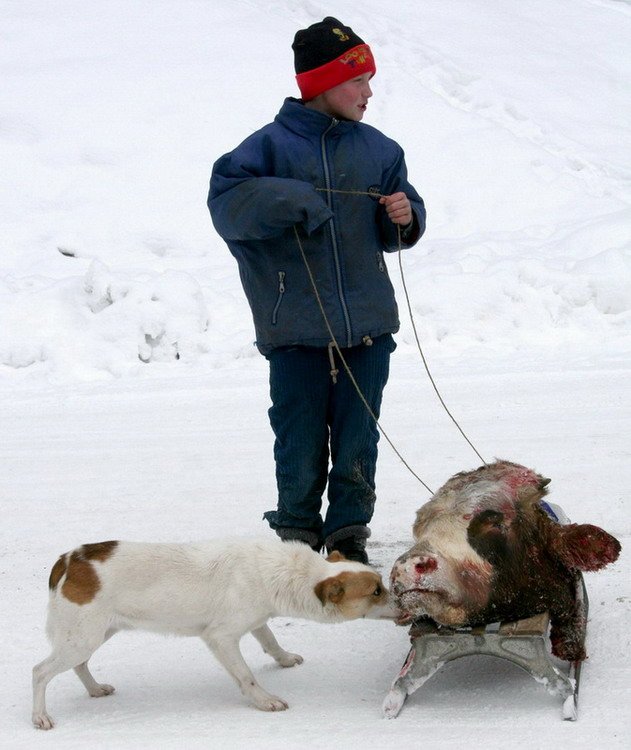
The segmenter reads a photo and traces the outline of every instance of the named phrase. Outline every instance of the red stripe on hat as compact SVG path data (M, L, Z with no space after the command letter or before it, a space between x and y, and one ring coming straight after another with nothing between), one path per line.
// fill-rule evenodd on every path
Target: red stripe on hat
M361 44L347 51L332 61L314 69L298 74L296 78L303 100L308 101L331 88L370 71L373 75L376 71L376 66L370 48L367 44Z

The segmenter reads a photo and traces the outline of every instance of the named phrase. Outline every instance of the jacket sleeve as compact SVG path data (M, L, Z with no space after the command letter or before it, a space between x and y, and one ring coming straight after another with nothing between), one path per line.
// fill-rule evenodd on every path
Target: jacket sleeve
M285 230L295 224L300 224L309 235L333 215L323 198L310 183L292 178L270 176L271 169L266 169L265 158L262 148L256 149L251 145L245 150L243 144L234 151L221 157L214 165L210 185L208 205L213 223L219 235L225 240L241 241L266 239L281 235Z
M410 201L413 215L412 225L406 231L401 233L401 241L404 246L411 247L418 241L425 231L426 223L426 212L423 200L412 185L407 181L407 168L405 162L403 150L397 146L397 157L390 168L386 169L382 189L384 194L391 195L397 192L404 192ZM384 249L388 252L396 251L399 247L398 231L397 226L388 217L384 208L381 205L379 218Z

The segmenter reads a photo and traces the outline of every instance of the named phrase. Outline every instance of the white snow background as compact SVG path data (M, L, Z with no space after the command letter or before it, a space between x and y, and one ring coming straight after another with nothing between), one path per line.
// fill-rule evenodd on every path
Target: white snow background
M392 2L337 0L1 0L0 7L0 446L1 558L0 745L4 748L385 748L629 748L631 744L629 457L631 450L631 6L627 0L416 0ZM49 653L44 631L48 573L57 556L81 543L113 539L188 540L225 535L270 535L261 514L276 505L266 363L253 346L253 329L234 261L211 225L205 202L213 160L274 117L285 95L297 95L290 46L294 32L330 14L352 26L374 49L378 67L366 120L404 145L411 180L426 200L429 226L423 240L401 258L419 335L442 396L482 455L525 463L552 478L550 499L562 505L573 520L601 525L623 541L622 558L606 571L586 575L591 607L577 723L561 721L561 701L510 663L482 656L449 663L409 700L396 720L382 719L380 705L408 650L407 631L388 622L359 621L333 627L280 618L271 624L283 646L306 657L303 666L280 670L247 635L242 649L264 687L288 700L289 711L269 715L252 708L199 640L122 633L99 650L91 662L96 678L115 684L114 696L90 700L72 671L49 685L48 706L59 726L46 734L31 727L31 667ZM438 403L416 351L395 255L388 260L401 308L402 326L382 413L382 426L417 473L434 489L454 473L480 464ZM370 556L384 575L410 542L414 512L429 496L382 439Z

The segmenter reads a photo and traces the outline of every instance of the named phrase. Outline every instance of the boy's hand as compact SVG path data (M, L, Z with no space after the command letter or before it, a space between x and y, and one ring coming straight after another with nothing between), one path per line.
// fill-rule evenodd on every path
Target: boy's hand
M389 196L384 196L380 198L379 203L385 206L386 211L391 221L404 227L411 223L413 216L410 202L405 193L401 192L397 192Z

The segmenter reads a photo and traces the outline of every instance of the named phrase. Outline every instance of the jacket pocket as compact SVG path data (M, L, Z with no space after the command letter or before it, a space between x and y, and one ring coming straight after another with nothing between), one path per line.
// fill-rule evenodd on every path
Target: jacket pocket
M272 314L272 318L271 322L273 326L277 324L279 310L282 303L285 292L285 275L286 275L284 271L278 271L278 293L275 305Z

